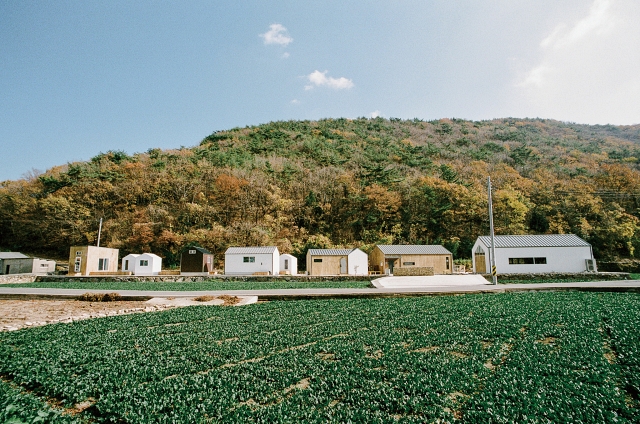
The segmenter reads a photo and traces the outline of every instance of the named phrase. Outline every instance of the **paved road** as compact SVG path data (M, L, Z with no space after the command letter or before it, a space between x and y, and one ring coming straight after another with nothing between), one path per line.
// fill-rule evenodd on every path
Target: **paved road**
M318 298L355 298L457 294L519 292L526 291L607 291L640 292L640 280L629 280L625 281L613 281L570 283L527 284L500 284L496 286L483 284L463 285L407 287L389 288L367 288L363 289L347 288L331 288L255 290L188 291L160 291L116 290L124 297L128 299L148 299L154 297L194 297L204 295L214 295L258 296L260 300L288 300ZM114 292L113 290L59 289L37 288L6 288L0 287L0 298L74 298L87 292L103 293Z

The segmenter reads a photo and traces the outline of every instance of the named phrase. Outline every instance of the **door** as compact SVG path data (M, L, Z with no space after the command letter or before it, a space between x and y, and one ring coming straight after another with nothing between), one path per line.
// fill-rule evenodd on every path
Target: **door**
M476 253L475 258L475 267L476 273L480 274L484 274L487 272L486 269L485 255Z
M340 274L347 274L347 261L344 257L340 259Z
M6 267L5 274L9 274L10 269L10 265L6 265Z
M390 274L393 274L394 269L395 259L388 259L388 269Z

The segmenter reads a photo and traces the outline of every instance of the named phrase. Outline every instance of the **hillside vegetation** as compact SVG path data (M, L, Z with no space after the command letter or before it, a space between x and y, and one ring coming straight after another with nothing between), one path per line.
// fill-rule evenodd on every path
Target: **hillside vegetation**
M218 265L228 245L275 245L302 258L308 248L361 247L367 250L377 243L443 244L458 257L469 257L476 236L488 234L486 176L492 176L496 234L575 233L593 244L596 258L607 260L634 256L640 245L640 165L640 126L589 126L546 120L504 119L478 122L446 119L435 121L361 118L279 122L215 132L195 147L166 150L155 149L132 155L113 150L83 162L70 163L24 179L0 183L0 247L67 257L69 246L96 243L99 218L104 218L101 245L120 248L122 253L149 251L164 256L166 264L177 264L182 247L194 243L214 251Z

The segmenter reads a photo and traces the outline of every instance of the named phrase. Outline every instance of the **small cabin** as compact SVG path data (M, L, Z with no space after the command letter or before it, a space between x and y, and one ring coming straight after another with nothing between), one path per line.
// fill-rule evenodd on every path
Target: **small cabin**
M213 271L213 254L206 249L195 246L187 248L182 252L181 256L180 269L181 273L208 273Z
M279 252L276 246L265 246L261 247L229 247L225 253L225 264L224 271L225 275L278 275L280 270Z
M309 249L306 256L307 268L308 275L368 275L368 255L360 249Z
M453 274L453 254L441 245L376 245L370 256L370 264L372 272L382 274L394 274L394 270L402 268L402 275L429 275L418 270L428 270L434 274Z
M56 261L30 257L18 252L0 252L0 274L22 274L26 273L31 274L46 274L55 272Z
M118 263L119 249L93 246L73 246L70 248L69 271L69 275L82 276L87 276L93 273L109 274L110 273L117 273L118 269Z
M130 272L134 275L157 275L161 272L162 262L162 258L152 253L144 253L142 254L130 254L122 258L121 264L122 262L121 270L124 272Z
M279 260L280 275L297 275L298 271L297 272L298 266L298 261L296 257L292 255L288 254L281 254Z

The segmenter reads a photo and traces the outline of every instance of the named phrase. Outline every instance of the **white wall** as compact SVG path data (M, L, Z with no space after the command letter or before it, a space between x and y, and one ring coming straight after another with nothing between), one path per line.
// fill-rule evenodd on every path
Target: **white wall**
M247 253L241 254L225 254L225 275L250 275L256 272L270 272L271 275L275 275L279 274L279 255L276 249L275 253L261 254L251 254ZM255 262L251 263L242 262L244 257L255 257Z
M539 273L565 272L570 273L587 272L585 259L593 259L590 246L579 246L577 247L533 247L511 248L495 248L497 275L504 274ZM509 258L535 258L538 257L546 257L547 264L509 264ZM491 268L490 259L490 247L487 247L477 241L472 250L474 272L476 272L475 265L475 252L478 244L481 245L485 252L486 269L489 274Z
M159 256L143 253L136 258L135 275L158 275L161 270L161 266L162 260ZM140 262L144 260L149 261L147 266L140 265Z
M137 262L137 257L141 255L138 254L130 254L122 258L121 263L121 271L126 272L132 272L134 275L135 273ZM128 260L128 267L126 267L126 266Z
M33 263L32 272L35 274L42 274L51 273L55 272L56 262L52 260L48 260L36 258L34 258Z
M297 259L295 256L288 254L282 254L279 258L279 267L280 271L286 271L291 275L297 275ZM285 260L289 260L289 268L285 270Z
M349 275L368 275L368 255L364 252L359 249L354 249L348 256L348 267L347 271Z

